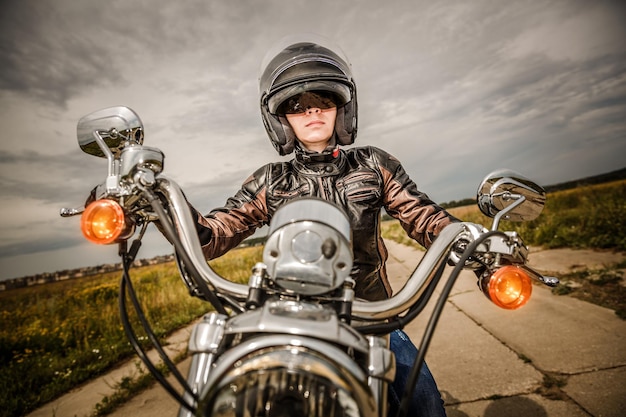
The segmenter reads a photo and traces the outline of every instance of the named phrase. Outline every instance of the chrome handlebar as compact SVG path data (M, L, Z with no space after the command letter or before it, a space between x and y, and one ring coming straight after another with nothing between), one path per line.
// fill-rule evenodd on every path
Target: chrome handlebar
M239 298L246 298L248 294L248 285L234 283L223 278L212 269L207 262L202 252L199 238L196 232L195 223L192 217L186 200L179 185L164 175L160 175L156 184L156 190L167 200L169 207L169 211L180 240L194 265L204 280L212 286L219 292L232 297Z
M443 230L420 262L415 270L402 289L389 299L377 301L354 300L352 307L352 313L355 319L359 319L371 321L382 321L393 317L411 307L420 297L434 277L439 268L448 261L453 246L460 236L477 235L477 225L470 223L453 223ZM196 232L195 223L181 189L176 182L161 173L157 179L155 189L167 200L170 216L183 245L195 267L203 279L220 293L241 300L248 296L249 286L231 282L217 274L206 261L201 249L200 241ZM504 250L507 245L498 244L500 250ZM512 255L514 249L509 249ZM518 261L524 262L525 258Z
M241 302L248 297L249 289L248 285L234 283L217 274L206 262L187 201L179 185L162 173L162 153L156 149L139 146L134 146L124 149L122 161L130 160L132 162L117 164L112 160L111 165L125 167L107 178L105 195L133 195L149 188L159 193L167 202L169 215L185 252L202 280L222 295ZM435 277L439 269L450 259L455 260L451 254L455 243L461 239L472 241L487 231L474 223L453 223L443 229L402 289L389 299L378 301L355 300L352 305L352 315L356 320L381 321L389 319L405 311L415 304ZM527 256L527 249L514 233L508 237L494 237L485 244L479 245L479 252L496 254L497 258L504 257L513 263L524 264ZM61 215L65 217L82 213L83 209L61 209ZM130 159L125 155L130 153Z

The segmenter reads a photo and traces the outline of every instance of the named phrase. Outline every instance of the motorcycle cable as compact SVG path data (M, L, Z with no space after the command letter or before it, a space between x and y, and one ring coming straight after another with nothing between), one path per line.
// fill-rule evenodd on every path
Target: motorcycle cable
M356 327L355 330L362 334L373 335L383 335L391 333L393 331L402 329L417 317L429 302L434 291L442 277L446 265L444 262L437 271L434 277L428 285L425 290L416 303L409 308L404 316L397 316L393 319L387 322L367 325Z
M425 360L425 355L433 336L435 328L437 324L449 295L458 277L465 266L465 264L473 254L479 245L492 236L497 235L508 237L505 233L497 230L493 230L482 235L469 244L457 262L446 283L438 299L428 323L418 350L418 354L407 380L404 391L396 417L404 417L407 415L412 393L416 387L421 370Z
M200 290L205 300L212 304L216 311L221 314L229 315L218 297L202 278L200 274L193 264L180 239L175 231L170 219L165 210L160 199L148 188L142 187L140 188L150 203L157 215L166 237L173 245L177 254L181 259L186 269Z
M148 356L146 352L139 342L129 317L126 296L130 295L132 305L142 326L148 337L166 366L181 385L185 393L189 394L196 403L199 400L196 394L189 386L187 382L167 355L163 349L147 320L138 300L130 278L129 270L134 257L124 253L122 257L123 272L120 285L119 300L119 306L121 321L127 337L133 348L141 360L155 378L174 399L194 415L196 410L194 405L189 404L185 398L179 393L174 388L165 378L163 374L152 361ZM135 240L132 245L130 253L136 253L139 241Z
M200 298L205 301L209 301L199 292L198 288L192 288L191 285L196 282L190 276L190 274L185 265L178 254L179 253L175 253L175 261L178 267L179 273L183 276L183 280L189 289L189 292L191 296ZM229 308L230 308L238 314L244 313L247 310L241 306L237 301L229 296L224 294L220 294L219 296L223 301L227 302Z

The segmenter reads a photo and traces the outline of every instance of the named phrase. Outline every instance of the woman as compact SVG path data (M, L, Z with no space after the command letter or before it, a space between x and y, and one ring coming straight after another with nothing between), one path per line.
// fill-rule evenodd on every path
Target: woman
M314 42L301 42L287 46L266 65L260 80L262 117L271 142L280 155L296 154L291 161L267 164L259 169L246 180L240 190L222 207L204 216L192 208L197 218L197 228L205 256L212 259L235 247L258 228L269 223L275 211L284 204L298 197L312 196L331 201L344 210L351 220L354 262L352 277L356 281L355 296L367 300L381 300L392 296L385 268L387 252L380 234L381 209L399 220L408 235L427 248L444 227L457 220L419 191L398 160L384 151L373 147L340 148L354 142L357 131L357 109L356 88L348 61L332 50ZM395 411L416 354L416 348L402 331L391 334L391 347L397 357L397 378L390 388L391 413ZM428 368L424 366L410 409L410 415L429 416L445 416L443 402Z

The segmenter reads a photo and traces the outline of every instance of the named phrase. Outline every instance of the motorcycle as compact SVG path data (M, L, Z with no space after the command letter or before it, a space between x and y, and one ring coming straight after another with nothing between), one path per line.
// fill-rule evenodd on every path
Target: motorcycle
M387 390L395 375L395 359L389 347L389 334L411 322L421 313L445 274L449 275L426 327L397 415L406 415L410 396L446 300L460 272L465 268L475 270L479 289L500 308L515 309L527 303L532 291L531 279L556 287L558 279L541 275L526 265L528 250L518 233L498 231L500 220L525 221L538 217L545 203L545 190L517 173L499 170L487 176L478 188L477 202L482 212L494 219L490 230L469 222L447 225L424 256L402 289L390 298L379 302L356 299L353 290L350 222L342 210L328 202L313 198L301 198L284 205L274 214L263 251L263 261L254 265L247 285L235 283L217 274L205 260L190 210L180 187L163 173L164 155L159 149L143 146L144 130L138 114L126 107L113 107L93 112L79 120L77 128L78 143L83 152L108 159L108 172L104 182L93 189L87 207L60 210L63 217L81 214L81 228L87 240L100 244L118 244L123 267L119 301L122 325L132 346L159 383L181 404L179 416L387 416ZM177 267L191 295L207 301L214 308L193 327L187 350L192 357L189 375L185 378L166 354L147 321L132 285L129 269L138 251L148 224L155 223L174 248ZM183 389L176 389L147 355L128 316L131 307L166 367Z

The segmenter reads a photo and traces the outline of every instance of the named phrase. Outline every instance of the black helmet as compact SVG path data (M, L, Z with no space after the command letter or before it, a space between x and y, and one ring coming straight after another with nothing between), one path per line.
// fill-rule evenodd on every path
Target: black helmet
M357 130L357 111L356 88L348 60L332 50L316 42L306 41L291 44L269 59L269 64L263 66L260 82L260 106L264 125L272 143L281 156L293 152L296 137L284 114L280 112L281 105L289 98L307 91L321 91L331 93L337 105L337 114L335 128L335 140L338 145L349 145L354 142Z

